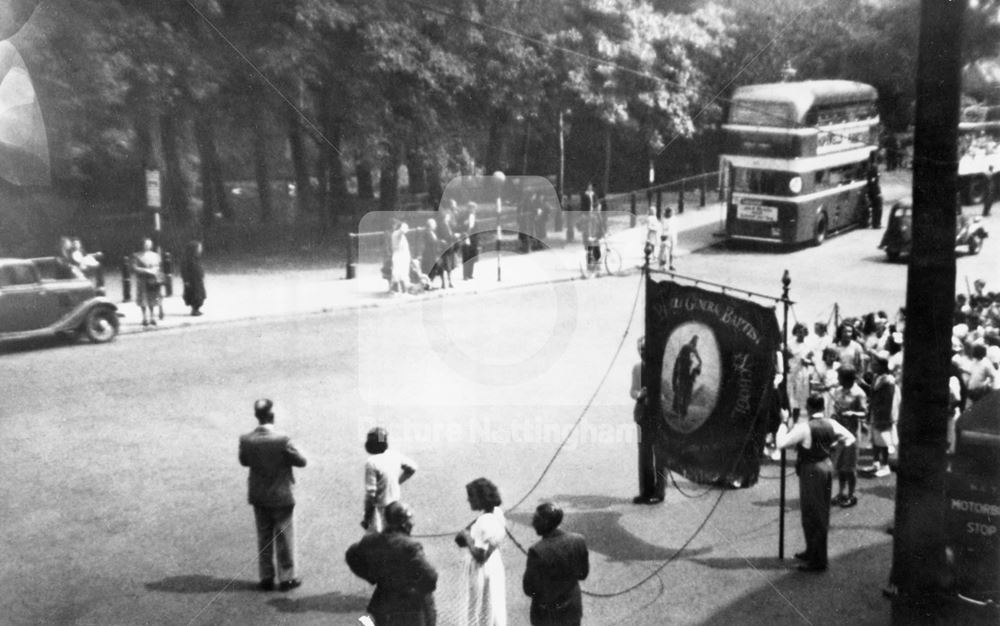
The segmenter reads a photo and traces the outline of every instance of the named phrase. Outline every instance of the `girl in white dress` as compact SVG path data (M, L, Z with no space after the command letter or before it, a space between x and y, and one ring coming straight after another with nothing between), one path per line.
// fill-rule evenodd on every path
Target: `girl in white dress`
M470 509L482 512L471 525L456 535L456 544L464 550L465 564L462 591L466 599L467 619L464 623L470 626L506 626L507 620L505 592L505 572L499 547L506 534L505 519L500 505L501 499L497 488L490 480L480 478L466 485Z

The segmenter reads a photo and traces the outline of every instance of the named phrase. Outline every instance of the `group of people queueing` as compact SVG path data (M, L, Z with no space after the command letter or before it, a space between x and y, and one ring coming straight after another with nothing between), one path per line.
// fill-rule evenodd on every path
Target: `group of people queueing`
M347 550L345 557L350 571L376 587L367 607L370 622L378 626L432 626L438 622L434 594L438 589L438 572L425 556L422 545L411 536L415 518L412 508L400 501L401 485L413 476L418 468L408 457L390 448L385 428L374 428L366 436L365 492L363 520L364 536ZM265 398L253 404L258 427L239 438L239 462L249 468L248 501L253 506L257 532L259 589L289 591L303 584L295 569L293 467L306 467L307 460L286 435L275 429L273 403ZM477 514L474 520L455 535L454 542L463 553L464 563L461 586L448 592L461 599L460 615L449 619L471 626L505 626L507 620L505 571L500 548L508 532L499 489L487 478L479 478L465 485L469 506ZM589 575L589 554L583 536L560 529L564 512L551 501L537 506L531 525L541 539L529 549L522 590L531 598L530 620L533 625L580 624L582 617L582 596L579 583Z
M454 287L452 274L461 258L463 280L472 280L474 271L475 260L479 253L479 237L476 231L476 204L470 201L461 212L456 202L452 200L449 207L441 211L437 218L428 218L423 227L412 230L404 220L394 219L389 237L387 261L383 266L383 276L389 281L389 292L394 294L417 293L434 288L434 281L440 279L441 289Z

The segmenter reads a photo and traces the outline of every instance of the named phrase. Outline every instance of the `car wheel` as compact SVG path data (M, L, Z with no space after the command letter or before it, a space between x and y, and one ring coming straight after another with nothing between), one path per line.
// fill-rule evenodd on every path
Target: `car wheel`
M827 219L825 214L822 214L818 219L816 224L813 241L814 245L819 246L825 241L827 234Z
M982 249L982 245L983 241L981 235L975 234L970 236L968 243L968 251L970 255L976 255Z
M104 308L96 308L91 310L88 314L84 324L83 330L89 340L95 343L102 343L110 341L117 335L119 324L117 316L114 311Z

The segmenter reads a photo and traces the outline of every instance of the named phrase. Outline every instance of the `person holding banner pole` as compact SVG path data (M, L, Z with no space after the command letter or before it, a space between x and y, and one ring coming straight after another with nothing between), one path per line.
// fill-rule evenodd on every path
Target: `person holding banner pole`
M804 561L797 569L806 572L821 572L826 570L828 561L827 544L831 503L833 469L830 457L832 450L837 446L847 447L855 444L855 436L838 422L825 417L825 403L823 397L813 394L806 400L806 412L800 416L794 425L790 425L790 420L786 420L780 425L776 434L776 443L780 449L795 447L797 452L796 469L799 481L801 520L806 546L805 550L795 554L796 559Z
M630 394L635 403L633 416L638 428L638 460L639 494L632 501L636 504L654 504L662 502L665 496L665 482L654 447L658 431L655 418L647 415L647 390L643 383L643 373L646 357L644 337L640 337L637 345L640 361L633 366Z

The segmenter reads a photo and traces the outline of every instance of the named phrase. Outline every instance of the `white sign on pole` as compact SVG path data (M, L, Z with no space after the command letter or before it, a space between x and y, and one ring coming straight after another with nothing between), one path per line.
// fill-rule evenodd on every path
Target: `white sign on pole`
M161 208L160 180L160 174L158 170L146 170L145 174L146 178L147 206L151 208Z

